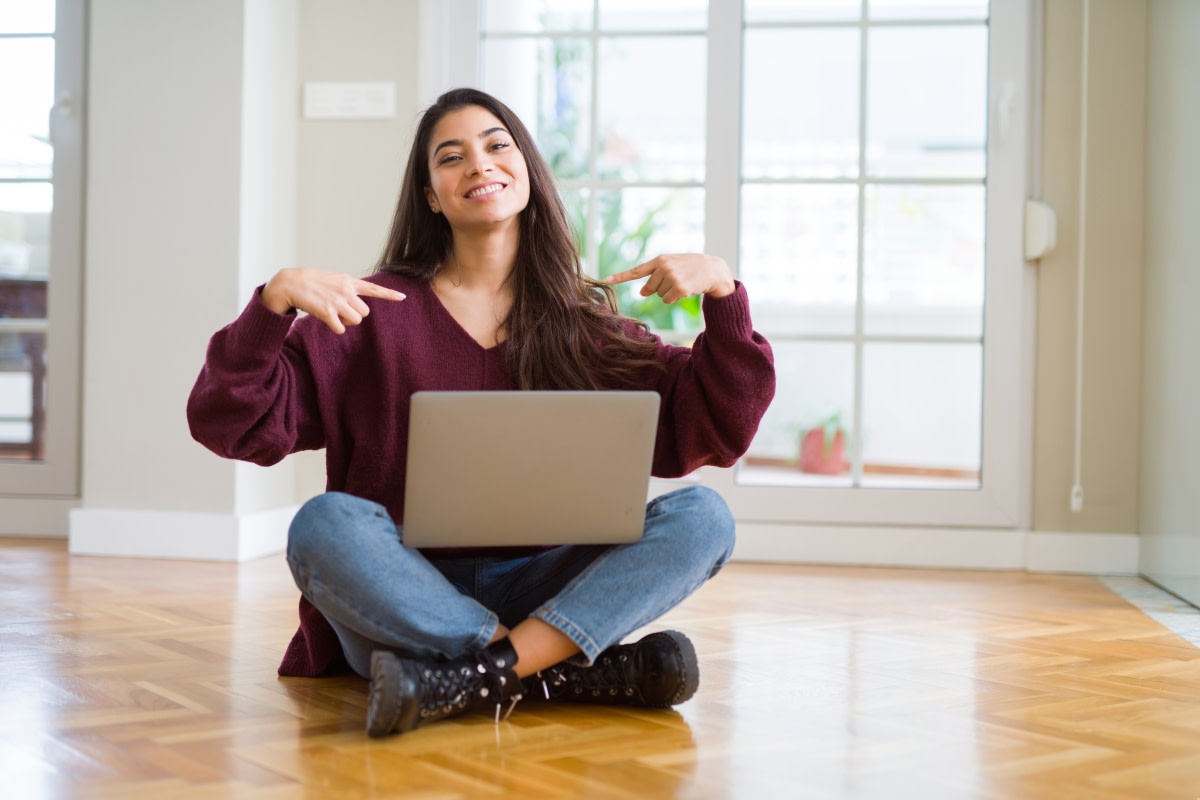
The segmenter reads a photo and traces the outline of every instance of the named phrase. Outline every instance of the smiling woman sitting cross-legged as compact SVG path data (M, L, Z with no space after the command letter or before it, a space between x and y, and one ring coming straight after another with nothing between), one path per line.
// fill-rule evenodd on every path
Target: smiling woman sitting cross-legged
M681 632L657 632L629 645L620 641L680 603L720 569L733 550L734 522L721 496L700 486L685 487L648 502L642 539L621 545L535 547L487 551L405 547L403 533L409 398L420 390L651 390L662 398L652 470L657 477L681 477L704 465L730 466L746 451L775 390L771 346L752 329L747 294L723 259L701 254L662 255L601 282L584 275L553 178L522 122L500 101L474 89L448 91L423 114L414 140L389 238L377 271L365 280L313 269L283 269L256 291L240 317L214 335L187 407L193 436L221 456L267 465L299 450L325 448L328 492L305 503L289 530L288 561L301 593L300 626L279 669L285 675L322 675L345 665L371 681L367 731L378 737L471 710L505 715L521 697L657 707L684 703L698 688L696 651ZM637 322L618 315L609 284L645 278L641 293L668 302L703 294L704 330L690 347L667 345Z

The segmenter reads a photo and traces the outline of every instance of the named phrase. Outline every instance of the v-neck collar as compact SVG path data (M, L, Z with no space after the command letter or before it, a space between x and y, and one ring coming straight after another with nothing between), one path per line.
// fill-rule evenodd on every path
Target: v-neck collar
M498 353L507 340L500 341L489 347L484 345L468 332L443 303L440 297L434 289L431 281L424 286L430 303L445 320L464 338L484 353Z

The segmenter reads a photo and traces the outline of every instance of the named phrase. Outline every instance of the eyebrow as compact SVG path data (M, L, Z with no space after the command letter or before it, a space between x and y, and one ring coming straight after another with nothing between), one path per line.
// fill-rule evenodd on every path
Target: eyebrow
M446 147L457 147L462 146L464 140L458 139L450 139L442 142L435 147L432 155L436 156L439 151ZM499 132L508 133L506 129L500 126L496 126L485 130L479 134L478 138L483 139L495 133Z

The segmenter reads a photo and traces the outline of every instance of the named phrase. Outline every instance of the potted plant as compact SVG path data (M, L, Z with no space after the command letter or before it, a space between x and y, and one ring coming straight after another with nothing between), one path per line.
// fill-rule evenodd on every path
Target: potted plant
M817 474L834 475L846 473L849 467L845 452L845 432L841 424L840 413L835 413L804 431L801 437L799 466L802 472Z

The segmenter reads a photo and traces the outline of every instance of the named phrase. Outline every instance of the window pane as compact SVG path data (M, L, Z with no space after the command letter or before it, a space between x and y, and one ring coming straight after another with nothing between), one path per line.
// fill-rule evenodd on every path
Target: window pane
M776 394L738 471L738 482L743 484L851 486L849 468L854 372L854 351L851 343L805 343L781 341L772 343L776 361Z
M985 173L986 140L987 30L983 25L872 29L869 34L867 166L871 176L928 178L935 177L982 177Z
M46 333L0 331L0 459L15 459L42 461L43 435L46 418ZM12 286L0 278L0 303L12 294ZM43 280L41 289L47 288Z
M983 335L985 192L983 186L876 186L868 188L864 251L864 330L869 334L977 336Z
M635 181L703 181L705 172L706 70L706 39L701 36L612 38L601 41L598 83L598 166L601 178Z
M0 329L0 459L41 460L43 456L45 417L45 332ZM40 281L8 281L0 278L0 305L5 305L15 298L19 301L21 295L37 295L44 304L46 283L44 279ZM38 323L30 323L31 328Z
M756 327L766 335L794 334L847 334L853 331L857 284L857 190L855 186L821 185L746 185L742 191L741 244L738 271L749 290Z
M53 191L50 183L21 183L17 184L0 184L0 277L48 276L49 270L50 217L53 201Z
M801 22L858 20L861 16L862 0L744 0L744 13L746 22Z
M593 0L523 0L517 3L510 0L484 0L482 25L485 32L505 33L520 32L553 32L587 30L591 28L593 19Z
M864 347L863 384L863 486L921 486L978 488L981 459L982 345L869 343Z
M695 30L707 28L708 0L599 0L599 24L602 31L625 30Z
M704 251L704 189L627 188L620 190L595 191L595 251L598 264L597 274L602 277L630 268L663 253L700 252ZM658 297L642 298L638 291L646 281L637 281L615 286L622 312L647 322L659 330L698 330L701 323L699 297L692 297L671 305L664 304ZM589 245L583 251L592 252Z
M857 30L802 29L794 30L748 30L745 34L743 94L743 174L744 178L851 177L858 176L859 146L859 54L860 36ZM798 80L796 76L820 76L820 80Z
M52 149L49 141L48 118L54 95L54 39L40 37L25 39L0 39L0 120L0 178L49 179L51 175Z
M50 183L0 184L0 459L41 459L45 416L45 359L50 220L52 189Z
M588 274L595 275L595 270L589 266L586 243L587 238L586 234L587 206L589 193L587 189L566 188L558 191L562 200L576 240L584 269Z
M964 19L982 20L987 18L989 5L988 0L868 0L868 14L871 19Z
M581 39L530 38L485 40L482 46L483 88L494 94L514 110L531 131L556 176L565 181L587 176L590 127L590 43Z
M55 0L3 0L0 4L0 34L17 33L53 33L55 29Z

